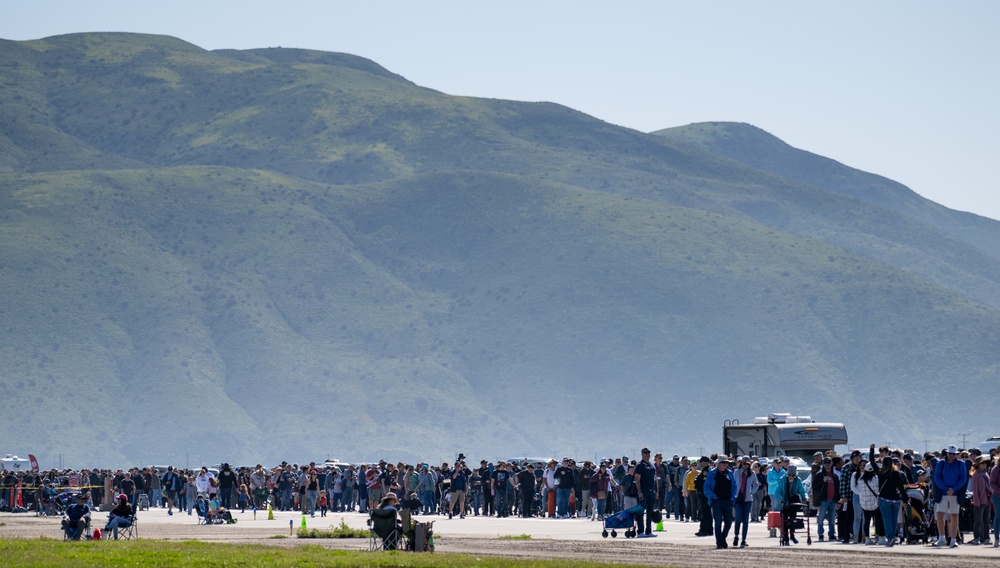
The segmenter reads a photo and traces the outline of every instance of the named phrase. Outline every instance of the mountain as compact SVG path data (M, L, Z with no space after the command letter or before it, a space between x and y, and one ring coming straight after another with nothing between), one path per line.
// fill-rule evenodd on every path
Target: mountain
M5 324L0 404L11 452L33 451L46 465L60 456L73 465L298 461L322 458L451 460L457 452L494 459L511 455L630 453L643 444L685 453L717 449L722 421L784 410L847 423L852 440L951 441L956 429L986 435L973 417L941 412L934 393L976 393L988 406L1000 367L1000 261L989 244L1000 237L995 223L946 210L891 182L802 154L748 125L701 125L649 134L618 127L558 105L450 96L419 86L359 56L292 49L206 51L172 37L102 33L0 43L0 319Z

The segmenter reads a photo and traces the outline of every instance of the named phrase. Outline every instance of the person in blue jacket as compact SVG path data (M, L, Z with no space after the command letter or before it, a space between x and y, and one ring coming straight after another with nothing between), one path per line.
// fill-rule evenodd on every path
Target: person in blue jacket
M933 470L934 497L937 526L941 534L933 546L942 546L946 543L943 528L948 515L947 533L950 540L948 544L952 548L957 547L957 536L959 525L958 519L961 506L963 502L969 478L967 464L957 456L958 452L956 446L952 445L946 449L946 458L938 461Z
M785 476L779 481L775 495L777 498L786 508L797 503L803 503L807 502L807 496L803 485L797 474L797 467L794 465L789 465ZM794 534L794 529L788 529L787 532L788 539L792 542L797 544L798 542ZM782 510L782 517L786 519L787 515Z
M733 502L737 488L732 472L729 471L727 457L721 455L717 460L717 467L710 470L706 478L704 488L705 494L712 511L715 524L714 529L718 549L728 548L727 538L733 522Z

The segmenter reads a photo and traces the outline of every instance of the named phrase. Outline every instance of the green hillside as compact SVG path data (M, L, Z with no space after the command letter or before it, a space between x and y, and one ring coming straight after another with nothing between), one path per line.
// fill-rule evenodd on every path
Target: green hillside
M653 136L617 127L557 105L452 97L419 86L355 56L290 49L206 51L173 38L127 34L77 34L27 42L0 41L0 319L4 324L0 412L6 417L9 451L31 452L50 463L59 453L72 463L194 462L386 458L450 459L459 450L471 455L595 453L652 445L689 451L717 447L721 420L783 410L846 422L853 437L943 441L958 427L979 434L975 420L934 411L932 390L943 386L988 394L1000 371L1000 261L968 237L894 208L892 196L867 201L790 171L744 160L687 136Z

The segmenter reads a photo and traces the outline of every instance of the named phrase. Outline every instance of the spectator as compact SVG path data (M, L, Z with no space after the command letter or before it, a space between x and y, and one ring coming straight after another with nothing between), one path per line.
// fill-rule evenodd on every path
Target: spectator
M700 526L696 536L713 536L713 525L712 510L705 489L705 483L710 470L711 459L706 456L702 456L699 460L699 466L701 469L695 480L695 487L699 500Z
M850 459L843 467L840 474L840 501L844 515L852 519L852 529L850 533L846 533L842 530L840 535L842 543L849 544L852 540L859 541L860 529L864 516L860 505L858 496L854 494L852 484L853 476L858 472L861 461L861 450L853 450L850 455Z
M717 460L716 468L712 469L706 477L704 489L715 523L714 529L715 533L717 548L722 549L728 548L727 538L733 522L733 500L735 496L736 487L732 472L728 468L728 462L726 456L720 456Z
M994 548L1000 547L1000 456L994 459L992 468L989 474L989 488L994 511L993 528L994 535L993 544Z
M650 462L650 449L644 447L641 451L641 459L634 470L634 477L639 504L644 507L644 514L637 515L637 520L639 533L637 536L641 538L657 537L652 531L652 521L653 513L658 507L656 488L656 470Z
M128 527L131 523L131 520L135 513L134 509L129 503L127 495L123 494L118 496L116 505L111 512L109 521L104 530L112 530L114 539L118 538L118 528Z
M974 468L970 484L972 491L974 526L973 532L974 536L973 545L986 545L991 544L989 536L990 506L990 494L987 468L989 461L988 457L978 456L974 462Z
M735 494L733 502L735 525L733 546L744 548L748 546L746 539L748 532L748 527L755 494L759 488L759 483L756 473L752 472L750 456L743 456L737 463L739 468L732 473ZM742 536L742 543L739 541Z
M934 488L936 521L939 533L939 537L933 546L942 546L946 544L944 528L947 516L947 533L949 547L953 548L957 547L958 517L968 481L968 470L965 462L957 458L958 451L956 446L952 445L946 449L946 456L944 460L939 460L934 468Z
M532 516L532 505L534 496L535 482L534 465L529 463L526 468L517 473L515 477L515 485L520 495L520 510L522 518L528 518Z
M839 482L833 470L833 463L831 457L823 457L820 470L812 474L812 484L813 502L818 503L817 526L818 541L824 542L824 521L826 521L829 528L829 536L831 541L836 540L835 520L836 516L836 507L841 498Z
M569 505L570 493L574 488L574 473L570 466L570 462L569 458L563 458L562 464L559 468L555 470L554 476L557 483L556 487L557 509L557 518L564 519L569 519Z

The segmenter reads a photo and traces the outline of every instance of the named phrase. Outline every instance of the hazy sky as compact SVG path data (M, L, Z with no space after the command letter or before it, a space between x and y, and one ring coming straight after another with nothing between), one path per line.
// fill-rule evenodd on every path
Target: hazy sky
M741 121L761 127L792 145L904 183L922 195L950 207L1000 219L1000 185L993 171L1000 117L1000 1L667 1L381 1L127 0L7 0L0 12L0 39L33 39L72 32L123 31L172 35L207 49L285 46L345 52L369 58L416 83L451 94L560 103L613 123L644 131L703 121Z

